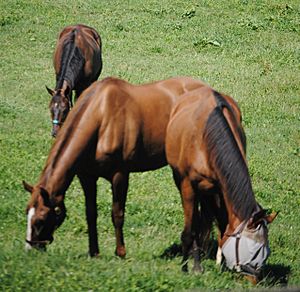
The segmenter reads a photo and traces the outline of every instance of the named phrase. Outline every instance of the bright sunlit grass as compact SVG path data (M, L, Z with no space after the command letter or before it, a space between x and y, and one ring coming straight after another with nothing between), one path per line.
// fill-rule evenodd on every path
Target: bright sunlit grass
M101 77L116 76L137 84L182 75L203 79L216 89L232 96L238 101L243 113L244 126L247 134L249 167L257 200L265 207L281 211L270 228L270 244L272 252L266 271L267 276L260 285L260 288L283 286L291 287L300 286L299 212L300 208L300 115L299 76L300 9L299 1L212 1L155 0L143 1L43 1L9 0L0 2L0 250L0 291L168 291L234 289L240 291L253 287L239 275L220 270L212 259L204 259L204 275L181 274L180 257L164 260L159 256L174 243L179 243L183 222L183 217L179 194L175 187L169 167L151 172L131 175L124 231L128 255L126 261L114 257L115 239L111 219L111 186L101 178L98 184L98 229L101 256L95 260L87 257L87 239L83 193L76 178L66 194L68 218L55 234L55 240L46 253L24 253L24 243L26 226L25 209L28 197L21 184L23 179L33 184L37 181L46 159L52 142L48 106L49 98L44 86L53 87L55 81L52 57L58 33L65 25L82 23L92 26L100 33L103 43L103 69Z

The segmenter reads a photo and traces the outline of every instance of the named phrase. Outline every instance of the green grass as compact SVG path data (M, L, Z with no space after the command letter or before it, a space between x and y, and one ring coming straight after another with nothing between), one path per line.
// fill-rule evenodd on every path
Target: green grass
M48 106L49 98L44 85L54 86L54 72L52 58L58 32L67 24L82 23L95 27L102 36L104 66L101 78L114 75L134 83L143 83L179 75L185 75L203 79L216 89L231 95L238 101L242 110L248 143L248 161L257 200L265 207L281 211L271 227L269 237L272 254L268 261L267 271L269 275L259 284L260 288L289 287L300 286L299 212L300 208L300 132L299 66L300 62L300 1L249 1L245 0L201 1L165 0L133 1L40 1L9 0L0 2L0 174L0 290L11 291L127 291L220 290L229 289L242 290L254 288L237 274L221 271L210 258L204 261L204 275L185 275L180 272L180 258L161 259L160 255L175 242L178 243L183 224L183 217L179 194L173 183L170 169L166 167L156 171L131 175L124 231L128 254L125 261L114 257L115 239L110 217L111 205L110 184L99 178L98 191L99 216L98 227L101 256L95 260L87 257L87 238L83 196L77 180L73 182L66 195L68 218L55 234L55 240L46 253L24 253L24 243L26 226L25 209L28 197L21 185L23 178L32 184L36 182L46 160L52 141L50 134L51 127Z

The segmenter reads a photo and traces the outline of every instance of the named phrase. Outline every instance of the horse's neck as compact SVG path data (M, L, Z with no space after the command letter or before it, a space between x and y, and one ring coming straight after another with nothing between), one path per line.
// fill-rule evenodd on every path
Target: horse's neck
M71 159L64 164L63 159L56 164L55 165L49 164L47 164L41 176L40 181L40 185L44 187L48 192L49 194L54 195L62 195L65 193L69 186L75 174L72 170L72 159Z
M228 230L229 228L230 232L232 232L245 220L243 220L236 215L233 211L234 210L229 210L228 215Z
M227 217L228 223L226 229L225 234L231 234L237 231L236 229L240 226L244 224L247 224L247 221L251 218L241 218L234 210L233 206L229 201L225 191L223 194L224 194L224 199L227 212ZM252 210L252 212L259 209L257 202L256 205L255 210Z
M227 225L225 226L225 230L222 231L221 240L220 244L221 244L222 247L223 245L230 235L234 234L237 230L238 227L242 225L244 221L239 218L233 211L232 208L225 207L227 208ZM221 226L224 224L224 220L223 222L219 222L220 227Z
M93 119L86 118L85 115L91 116L91 113L86 111L81 115L74 115L74 121L67 123L61 130L62 132L57 139L53 146L40 179L40 184L51 194L56 195L65 193L77 172L77 166L80 162L80 159L86 150L97 128L97 123L92 121Z

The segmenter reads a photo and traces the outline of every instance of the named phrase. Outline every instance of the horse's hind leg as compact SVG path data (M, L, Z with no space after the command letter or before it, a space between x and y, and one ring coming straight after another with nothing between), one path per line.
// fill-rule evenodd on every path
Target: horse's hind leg
M86 217L88 226L89 246L89 252L90 256L97 256L99 253L98 241L97 228L97 210L96 195L97 195L96 184L97 180L94 178L90 177L79 176L79 179L81 184L84 191L86 204Z
M118 172L112 177L112 191L113 195L112 210L112 219L114 226L115 230L116 242L116 255L123 258L126 254L126 251L124 241L123 230L125 210L126 200L128 187L128 183L129 177L128 173Z
M198 272L202 272L202 268L200 264L199 237L199 225L198 227L199 215L198 206L195 193L190 182L188 178L182 180L180 187L183 208L184 210L184 229L181 236L183 253L182 268L183 273L188 271L188 259L191 249L193 254L194 260L194 266L193 271Z

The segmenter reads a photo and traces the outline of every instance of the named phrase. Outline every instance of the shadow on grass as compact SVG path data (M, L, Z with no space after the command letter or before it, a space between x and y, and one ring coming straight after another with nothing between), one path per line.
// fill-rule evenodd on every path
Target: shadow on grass
M287 286L288 282L288 279L291 272L291 268L289 266L279 265L268 265L268 264L264 267L263 274L263 281L265 281L268 286L279 286L283 287Z
M161 255L159 257L163 259L172 259L176 257L182 256L182 247L181 243L177 243L175 242L165 249ZM202 258L208 259L212 259L212 260L216 259L217 248L218 248L217 240L210 239L207 245L204 249L205 250L201 252L203 257Z
M266 283L262 285L265 286L271 287L273 286L286 287L288 283L288 279L292 269L288 266L280 265L272 265L266 264L263 270L263 276L261 282ZM162 259L170 260L171 259L182 256L182 245L175 242L168 247L167 247L159 257ZM214 260L216 259L216 254L218 245L216 240L210 239L207 250L203 258Z
M176 257L182 256L182 245L178 243L173 243L163 251L163 252L159 257L159 258L164 259L172 259Z

